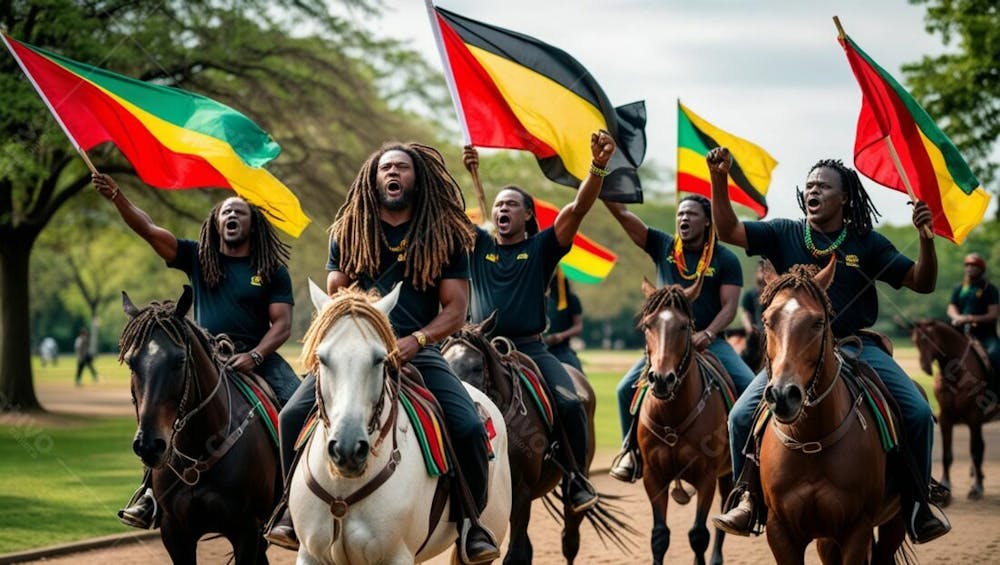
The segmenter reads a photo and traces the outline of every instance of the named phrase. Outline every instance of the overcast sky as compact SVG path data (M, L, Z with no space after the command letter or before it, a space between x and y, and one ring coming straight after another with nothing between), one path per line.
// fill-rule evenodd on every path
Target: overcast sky
M676 101L679 97L689 108L714 125L759 144L778 160L767 197L771 210L769 217L802 217L794 198L795 185L802 185L810 166L820 158L835 157L853 166L852 150L861 94L837 39L831 16L838 15L847 32L872 58L902 81L901 65L946 50L939 38L924 32L924 8L899 0L836 0L827 2L794 0L725 1L719 0L573 0L439 0L438 5L467 17L527 34L567 51L593 74L615 106L645 99L648 113L646 160L674 167L676 156ZM440 62L422 0L386 0L383 17L365 23L380 36L404 40L440 69ZM905 195L865 182L883 216L882 223L909 223L910 211Z

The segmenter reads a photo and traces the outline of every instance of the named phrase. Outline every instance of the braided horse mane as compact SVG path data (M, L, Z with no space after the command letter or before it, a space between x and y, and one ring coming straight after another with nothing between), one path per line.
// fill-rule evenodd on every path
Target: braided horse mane
M151 333L157 327L161 328L175 345L185 349L185 329L190 330L193 335L201 341L203 347L210 356L215 357L217 350L227 348L231 353L232 345L226 336L212 336L203 328L186 317L176 313L178 302L167 300L165 301L154 301L131 316L124 328L119 341L119 362L124 363L129 352L148 340Z
M689 323L693 326L694 322L693 310L691 304L682 287L678 285L669 285L658 289L647 297L636 317L636 323L639 327L646 318L666 308L671 308L679 310L689 319Z
M378 297L373 294L352 288L342 288L332 296L331 300L321 311L317 311L303 339L303 348L299 361L305 369L315 375L318 374L320 362L317 353L317 349L334 324L345 316L353 317L359 331L364 331L358 320L366 321L375 329L376 337L381 340L390 353L385 362L387 370L394 375L399 368L398 355L396 348L396 339L387 316L373 306L372 300Z

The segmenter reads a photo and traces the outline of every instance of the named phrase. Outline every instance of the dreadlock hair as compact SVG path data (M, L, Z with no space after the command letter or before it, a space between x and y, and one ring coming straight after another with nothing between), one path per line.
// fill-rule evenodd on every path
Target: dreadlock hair
M844 165L840 159L821 159L810 169L810 173L819 168L828 168L837 172L840 176L842 189L847 197L844 214L844 221L847 229L855 235L865 235L873 229L874 222L881 216L864 188L856 171ZM805 215L806 211L804 192L796 187L796 195L800 209Z
M319 375L319 360L316 350L335 322L346 316L366 321L373 326L379 338L390 352L384 364L394 375L399 366L396 339L388 318L372 305L375 295L350 287L346 287L338 290L323 310L315 313L313 319L302 340L303 346L300 357L300 362L304 369L314 375Z
M694 319L692 307L681 286L674 284L657 289L648 297L636 317L636 322L637 326L641 325L642 321L648 317L666 308L670 308L680 310L689 319L689 323L693 325Z
M286 267L289 256L289 246L279 239L276 231L258 207L247 202L250 210L251 270L259 275L266 282L270 281L271 276L282 267ZM225 276L221 266L221 238L218 228L218 214L227 199L216 204L212 209L209 216L202 224L198 245L198 256L203 278L209 288L216 288ZM239 197L233 197L245 201Z
M458 182L446 168L443 157L436 149L422 144L390 142L385 144L365 161L349 189L345 200L328 232L332 240L337 242L341 250L340 270L353 280L365 274L373 278L378 274L382 241L384 236L379 214L380 204L376 181L379 161L384 154L393 150L405 152L413 162L416 180L414 185L413 214L405 240L407 244L404 277L411 277L413 286L420 291L434 285L451 255L460 250L471 250L474 244L474 227L465 213L465 202Z
M537 219L537 215L533 198L527 191L520 187L515 185L507 185L501 189L501 192L505 190L511 190L519 193L522 197L525 208L531 212L532 217L526 222L525 231L529 237L536 234L540 231Z
M708 220L706 228L708 231L705 238L705 246L709 243L711 239L715 237L715 230L713 229L713 225L711 207L711 201L704 196L697 194L691 194L681 199L678 204L678 210L679 208L679 204L687 201L691 201L700 204Z
M794 289L803 288L820 304L824 307L828 318L833 317L833 309L828 295L814 279L821 269L815 265L793 265L790 271L776 278L762 290L759 298L762 310L766 309L771 303L779 291L790 288Z

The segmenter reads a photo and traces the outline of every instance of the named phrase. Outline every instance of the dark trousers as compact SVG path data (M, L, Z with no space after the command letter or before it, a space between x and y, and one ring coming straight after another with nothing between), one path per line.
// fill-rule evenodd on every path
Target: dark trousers
M278 400L280 408L286 404L299 387L300 379L289 364L278 353L273 353L264 358L264 362L253 371L259 375L270 385Z
M93 364L93 357L88 354L80 358L78 356L77 367L75 378L75 383L79 384L81 381L82 374L85 367L89 368L93 379L96 383L98 379L98 375Z
M563 342L559 344L547 347L550 352L554 356L561 362L571 366L582 372L582 365L575 351L569 346L568 342Z
M469 393L444 359L436 345L422 348L411 362L420 372L427 387L441 405L449 435L456 452L457 461L467 482L474 499L480 509L484 506L486 499L488 472L488 453L486 445L486 432ZM279 414L279 431L283 476L287 477L294 457L294 444L309 412L315 402L315 376L307 375Z
M553 393L558 418L566 434L569 447L578 469L585 472L587 449L587 419L583 404L577 396L572 379L560 361L552 355L540 339L514 340L517 349L531 358L538 366L549 389Z

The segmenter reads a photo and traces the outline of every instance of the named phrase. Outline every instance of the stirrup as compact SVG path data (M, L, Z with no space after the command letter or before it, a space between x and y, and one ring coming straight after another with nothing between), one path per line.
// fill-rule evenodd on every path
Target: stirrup
M473 522L468 518L464 518L461 524L458 541L458 555L460 562L464 565L476 565L493 561L500 557L500 551L494 533L480 523L477 524L478 528L484 532L495 549L495 551L485 555L481 556L477 560L472 560L467 553L467 546L468 538L473 526Z
M159 512L158 502L153 494L152 488L148 487L139 494L143 487L139 488L130 500L127 507L117 512L117 516L120 522L128 526L140 529L153 529L157 524ZM152 506L151 509L146 510L145 505L136 512L128 512L140 504L147 496Z
M609 474L611 477L624 482L633 483L637 480L642 477L642 459L638 450L626 449L618 453L613 460ZM632 466L628 467L624 461L626 457L631 457Z

